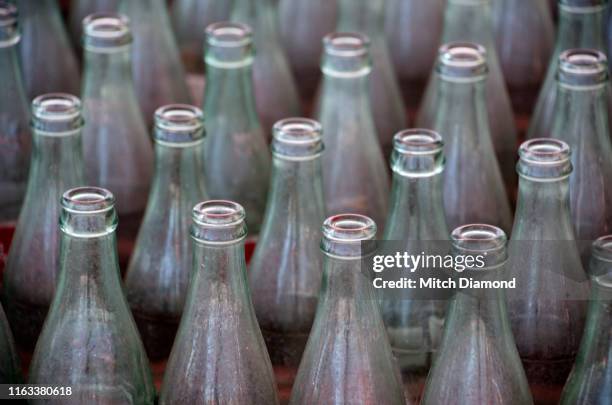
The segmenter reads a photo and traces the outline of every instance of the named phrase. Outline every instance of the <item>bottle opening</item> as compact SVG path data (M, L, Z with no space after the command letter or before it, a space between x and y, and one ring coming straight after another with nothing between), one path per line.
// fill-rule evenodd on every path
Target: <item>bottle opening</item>
M481 266L475 265L474 270L495 268L505 263L507 259L507 250L506 252L507 237L503 230L495 226L484 224L468 224L456 228L451 234L451 239L453 248L455 255L459 255L476 257L480 257Z
M340 214L327 218L323 225L323 236L321 244L321 248L323 252L330 256L342 259L358 259L371 253L375 250L376 246L375 238L377 229L375 222L370 218L366 216L357 214Z
M93 51L105 51L103 50L122 48L132 43L132 37L129 25L129 20L126 16L115 13L97 13L87 16L83 21L83 29L84 35L83 40L85 49Z
M570 147L565 142L551 138L537 138L524 142L519 149L519 162L517 166L517 171L520 176L533 180L545 181L550 180L558 180L568 177L572 171Z
M409 129L397 133L394 137L394 149L401 153L410 154L434 154L442 150L444 144L441 135L432 130L426 129Z
M231 201L221 200L209 200L198 204L194 207L192 215L193 223L191 234L195 240L204 243L231 243L239 241L245 238L247 233L245 221L246 216L244 208L239 204Z
M321 154L323 150L322 131L321 125L315 120L304 118L289 118L278 121L274 126L273 130L272 153L276 156L282 158L299 160L315 158Z
M15 6L5 1L0 1L0 47L6 47L14 45L18 43L20 39L20 36L18 28L18 12Z
M561 84L567 87L597 86L599 85L603 86L608 81L608 65L606 56L602 52L591 49L573 49L562 52L559 57L559 62L558 79Z
M603 236L599 238L593 242L593 255L597 257L598 259L606 261L612 263L612 235L606 235L608 236Z
M371 70L370 51L370 40L367 36L355 33L332 33L323 38L324 54L322 69L325 74L338 77L357 77L367 75Z
M444 167L444 157L443 150L444 144L442 138L437 132L427 129L410 129L399 132L394 138L394 147L391 159L391 167L394 172L405 177L429 177L441 173Z
M33 129L44 135L53 135L74 133L81 129L83 125L82 110L80 99L72 95L63 93L52 93L39 96L34 99L32 103L32 111L33 119L32 121Z
M437 73L441 76L443 80L465 82L471 82L485 79L488 69L485 48L481 45L475 43L465 42L451 42L440 47L437 68Z
M171 104L157 109L155 113L155 128L154 137L157 143L179 144L175 146L185 146L196 142L198 143L204 139L205 132L203 112L198 108L190 105L178 104Z
M62 207L66 210L70 212L76 213L91 214L103 212L113 209L115 201L113 194L109 191L103 188L95 187L79 187L67 191L63 194L62 201Z
M252 31L250 27L244 24L229 22L217 22L208 26L206 30L206 35L207 51L205 57L206 63L212 66L220 68L237 68L247 66L253 63L253 42Z
M607 6L607 0L559 0L558 2L560 11L570 13L594 13L603 11Z

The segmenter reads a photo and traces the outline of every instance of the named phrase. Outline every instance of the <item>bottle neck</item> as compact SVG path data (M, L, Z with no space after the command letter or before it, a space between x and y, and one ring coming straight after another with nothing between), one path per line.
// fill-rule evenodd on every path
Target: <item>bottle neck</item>
M436 120L443 120L445 127L459 125L469 129L462 133L463 141L470 140L476 140L484 135L483 131L487 126L483 124L487 119L487 111L485 99L485 80L481 80L469 83L448 81L438 76L437 81L438 82L437 97L439 101L438 111ZM442 131L442 122L434 122L436 129Z
M130 46L114 52L101 52L85 51L84 93L87 94L107 91L107 86L117 86L121 88L132 88L132 69L130 51Z
M60 10L57 1L53 0L38 0L34 1L27 0L23 1L17 1L20 16L30 16L35 15L39 18L49 18L53 19L57 18L59 22L60 14Z
M559 121L555 123L553 130L556 138L566 140L568 138L580 137L580 144L589 139L597 139L599 134L594 130L602 128L600 123L605 123L607 128L607 105L608 101L607 90L607 84L601 84L588 88L569 88L562 85L558 85L558 94L556 102L557 116ZM588 131L580 130L580 128L576 128L572 130L567 129L574 128L577 124L583 127L585 118L590 123L586 125L589 129ZM605 133L606 139L609 134ZM574 145L574 141L569 144Z
M291 212L292 217L299 217L301 212L309 211L313 208L322 208L322 173L320 156L309 160L291 160L274 156L273 161L271 179L271 186L269 194L270 211L277 213L284 212L289 207L298 212ZM321 214L320 221L324 219Z
M607 12L607 7L598 7L589 12L582 12L568 11L561 7L559 11L559 22L558 33L553 62L557 64L557 57L559 53L567 49L581 48L598 49L596 50L606 51L606 39L605 24Z
M208 122L214 121L218 115L225 115L230 112L237 117L242 117L250 122L254 125L258 122L252 80L252 64L249 63L242 67L230 68L217 67L207 64L206 72L207 82L207 88L205 96L205 106L204 110Z
M362 262L361 258L339 259L325 255L324 260L322 286L320 296L324 308L332 310L333 306L340 302L346 303L360 307L364 307L359 305L363 303L374 303L375 298L370 281L366 272L361 270Z
M327 102L332 103L336 107L341 106L348 110L350 109L358 112L361 116L362 112L370 110L369 91L369 74L352 77L336 77L335 75L325 74L323 79L322 102L319 107L323 112L325 109L324 104Z
M266 46L272 37L276 38L278 35L277 29L278 23L278 16L275 7L270 0L235 0L232 15L232 21L236 21L251 26L254 31L255 41L258 47Z
M155 171L152 186L151 199L155 199L159 196L164 195L174 195L181 198L182 201L192 206L183 207L189 212L192 207L204 197L200 160L203 153L204 143L202 138L197 144L186 147L175 147L158 144L155 145Z
M383 37L384 15L384 0L339 0L339 14L340 16L336 32L356 32L364 34L368 36L370 40L374 41Z
M10 99L5 101L12 104L15 103L15 94L22 94L24 102L26 100L25 92L23 85L22 77L19 63L18 48L19 44L15 44L4 47L0 47L0 76L3 78L0 81L0 100L6 97ZM4 102L1 100L0 104Z
M456 41L466 41L478 43L486 48L488 52L494 52L494 40L491 5L490 1L476 2L473 4L467 4L456 1L449 1L447 7L445 14L444 30L442 43L446 43Z

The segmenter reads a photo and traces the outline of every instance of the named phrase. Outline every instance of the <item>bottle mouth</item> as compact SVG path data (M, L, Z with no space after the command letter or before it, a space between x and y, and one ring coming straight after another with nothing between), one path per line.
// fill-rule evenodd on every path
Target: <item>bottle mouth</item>
M295 117L281 120L276 123L273 128L273 139L271 147L273 155L280 158L290 160L309 160L320 156L324 148L322 137L322 128L319 122L311 119Z
M132 42L132 36L129 24L129 20L126 16L116 13L96 13L88 16L83 20L83 45L86 50L97 52L111 52L129 46Z
M326 254L339 258L345 258L349 259L360 258L369 254L375 250L375 238L377 230L377 226L373 220L367 216L356 214L338 214L330 217L326 219L322 227L323 233L321 248Z
M371 70L370 49L370 40L367 36L356 33L331 33L324 37L323 41L324 53L322 67L323 74L339 77L357 77L369 74Z
M443 154L444 143L440 134L432 130L426 129L408 129L397 133L394 137L393 143L394 147L391 159L391 167L394 172L406 177L429 177L437 174L442 173L444 165L444 152Z
M68 190L63 194L61 204L64 210L74 213L85 214L94 214L108 211L114 208L115 199L112 193L106 189L97 187L79 187Z
M247 25L239 23L229 22L217 22L209 25L206 29L206 40L207 50L205 54L205 62L212 66L222 68L237 68L250 65L253 61L253 36L251 28Z
M601 87L608 81L608 66L607 57L602 52L592 49L571 49L561 53L559 57L559 65L557 77L560 84L565 87L576 88L586 87L590 88L594 86Z
M158 108L155 113L155 125L154 138L156 142L167 146L184 147L199 143L204 140L205 133L203 112L198 108L190 105L180 104L172 104Z
M481 45L469 42L454 42L442 45L439 49L436 71L443 80L455 82L472 82L484 80L488 72L487 57L486 49Z
M192 215L193 223L191 232L192 238L198 242L206 244L221 244L234 243L242 240L247 236L247 232L245 220L246 216L244 208L239 204L231 201L221 200L210 200L199 203L193 208Z
M483 265L472 268L474 270L479 270L496 268L504 264L507 260L507 252L506 248L507 242L507 237L503 230L495 226L484 224L468 224L456 228L451 234L451 242L455 255L480 257Z
M20 35L18 27L18 10L14 5L4 1L0 1L0 48L12 46L18 43L20 39Z
M602 11L607 7L607 0L559 0L558 3L560 11L571 13L594 13Z
M517 172L521 177L536 181L554 181L566 178L572 173L571 154L569 145L562 141L551 138L537 138L524 142L519 149L519 161L517 165Z
M51 93L36 97L32 103L32 127L39 135L68 135L76 133L83 127L82 107L80 99L72 95L64 93Z

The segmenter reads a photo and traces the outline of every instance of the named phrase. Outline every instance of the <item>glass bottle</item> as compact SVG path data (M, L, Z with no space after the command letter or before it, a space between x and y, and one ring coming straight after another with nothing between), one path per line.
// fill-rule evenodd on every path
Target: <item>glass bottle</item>
M441 134L445 140L445 155L447 159L444 184L444 201L447 218L450 228L469 223L482 223L493 224L505 230L510 230L512 222L512 214L491 139L491 128L486 106L485 84L488 72L487 56L484 48L474 43L451 43L441 47L435 73L434 85L430 91L431 109L432 113L424 124Z
M62 209L60 220L61 237L60 258L60 272L56 293L34 354L29 372L29 383L50 386L70 386L72 391L69 402L82 404L115 404L124 403L150 405L154 403L155 394L146 354L122 290L118 262L115 232L117 221L113 195L107 190L93 187L80 187L65 192L61 200ZM65 404L66 398L57 397L53 400L45 399L31 400L30 404Z
M110 189L116 197L116 208L122 222L118 235L119 252L122 259L133 243L147 202L147 197L153 169L153 149L134 89L130 56L132 39L127 19L121 15L110 13L89 15L84 21L84 58L85 68L82 97L84 118L87 123L83 135L87 179L89 183Z
M324 255L323 264L323 277L318 306L312 330L303 356L292 392L290 405L331 404L412 404L405 401L401 381L385 331L374 291L368 275L362 271L362 258L372 253L376 247L376 225L369 217L353 214L341 214L330 217L324 222L321 249Z
M559 56L565 50L578 48L593 49L606 52L605 29L608 6L608 0L559 0L559 19L557 31L557 37L553 53L549 64L544 83L541 88L536 105L531 118L527 138L551 137L558 87L556 81Z
M133 78L141 109L149 128L153 127L155 111L159 108L170 103L190 103L191 101L183 67L169 17L165 0L122 0L119 5L119 11L129 19L133 38L132 56Z
M190 223L190 211L196 203L207 197L204 186L202 161L204 137L204 124L202 110L186 105L169 105L156 110L154 137L155 145L155 172L146 210L126 276L126 295L149 358L155 360L166 358L169 354L177 330L185 300L192 264L191 244L187 236Z
M514 168L516 159L517 133L512 108L495 46L494 33L492 21L491 0L448 0L448 5L446 9L442 44L459 41L480 44L486 49L486 59L489 73L486 82L486 106L489 118L490 132L506 189L509 193L516 188L516 174ZM417 120L417 126L428 128L433 116L437 113L438 104L436 98L439 76L433 73L430 78ZM468 221L456 224L451 223L451 228L474 221ZM485 222L498 226L496 222ZM447 136L443 131L439 131L443 136Z
M504 292L501 288L467 288L457 288L450 304L446 320L440 349L427 380L422 405L454 404L525 405L533 403L528 384L520 360L510 327ZM483 257L483 267L468 268L461 274L467 278L492 281L505 279L507 254L505 233L500 229L491 225L476 224L461 226L453 231L451 236L453 253L458 256Z
M21 374L21 369L18 358L13 337L11 333L10 327L3 309L0 305L0 384L15 384L22 383L23 378Z
M322 38L329 33L334 31L337 19L337 0L311 0L306 2L302 0L280 0L278 6L281 39L291 67L294 77L302 98L308 107L313 103L321 76L320 61L323 49Z
M440 242L448 239L449 232L445 216L443 201L443 182L444 158L442 137L436 132L425 129L410 129L398 133L394 139L394 149L391 159L391 167L393 171L393 182L391 194L389 214L382 240L401 241L403 251L410 252L431 251L440 247ZM447 302L432 300L415 299L413 292L405 288L397 298L381 300L381 309L391 344L402 373L406 394L415 403L419 402L421 389L431 365L432 358L439 345Z
M57 0L15 0L18 8L22 39L19 46L21 58L21 65L27 94L30 100L40 95L55 92L63 92L71 94L78 94L80 85L80 74L77 59L71 45L68 33L64 25Z
M323 183L327 209L330 214L338 214L344 212L351 212L371 216L376 223L384 223L388 206L389 180L384 158L377 139L375 125L368 92L369 75L371 70L371 63L368 38L358 34L333 33L325 37L322 70L324 77L317 116L325 132L324 139L327 151L323 156Z
M314 319L321 280L320 225L325 217L322 179L321 156L323 145L320 125L315 121L303 118L288 118L275 124L272 145L273 161L270 192L260 238L250 263L249 276L254 307L273 365L279 367L290 380L294 377Z
M570 178L570 207L576 238L580 242L584 266L588 265L591 242L599 236L612 232L612 183L612 144L610 136L609 117L610 106L608 68L607 57L600 51L584 49L576 49L562 52L559 58L557 81L557 93L551 135L566 142L572 150L572 163L574 169Z
M389 158L393 148L393 136L399 131L406 128L407 124L406 115L406 110L386 39L384 29L385 12L384 8L385 0L338 0L339 10L339 17L336 32L359 33L370 39L368 48L371 60L371 74L369 78L369 92L371 107L377 134L380 142L385 160ZM326 133L329 129L324 126Z
M258 114L266 135L270 133L277 120L300 115L301 111L297 89L280 39L276 6L271 0L235 0L231 16L232 20L249 26L252 30L255 50L253 69L253 80L254 92Z
M554 45L555 35L555 28L547 0L498 0L493 2L496 46L505 80L508 87L513 109L517 116L526 122L534 108L540 86L543 82Z
M525 142L520 148L517 169L520 176L518 202L510 246L509 278L515 278L518 288L507 291L509 314L515 339L536 403L550 403L559 399L550 397L550 393L561 389L576 356L584 324L589 289L574 236L569 207L569 176L572 170L569 146L564 142L548 138L538 138Z
M27 99L22 79L17 48L20 38L17 21L18 17L16 7L4 1L0 1L0 78L0 137L0 227L13 226L18 217L21 206L25 193L30 160L31 140L29 129L29 112ZM0 262L2 254L0 250Z
M278 400L271 363L254 313L247 281L244 242L247 232L245 224L245 210L239 205L230 201L213 200L200 203L194 207L191 231L194 254L194 267L184 313L166 370L160 396L160 405L193 403L202 404L277 404Z
M388 44L391 51L391 57L397 73L405 102L411 112L416 112L428 79L436 60L437 50L442 34L444 10L446 6L446 0L387 0L385 25Z
M82 157L81 131L83 126L80 100L72 95L55 93L37 97L32 103L33 121L33 156L24 203L13 239L3 276L3 302L18 345L23 349L29 351L33 349L42 327L55 291L59 260L59 246L60 236L57 229L57 225L60 213L60 199L65 190L84 184L84 163Z
M599 238L594 242L590 270L592 290L588 313L583 337L574 367L565 385L560 405L570 405L605 404L612 402L612 392L610 384L610 378L612 371L612 234Z
M116 12L119 4L120 0L71 0L69 12L69 25L72 42L76 49L81 50L81 43L83 35L83 28L82 21L88 16L95 13L106 12Z
M206 31L207 44L206 61L207 88L204 101L204 112L207 124L207 137L204 156L206 183L211 197L237 201L247 210L247 224L252 234L258 234L265 210L270 168L270 157L265 135L257 115L253 93L252 76L253 52L252 35L248 26L236 23L221 22L210 25Z

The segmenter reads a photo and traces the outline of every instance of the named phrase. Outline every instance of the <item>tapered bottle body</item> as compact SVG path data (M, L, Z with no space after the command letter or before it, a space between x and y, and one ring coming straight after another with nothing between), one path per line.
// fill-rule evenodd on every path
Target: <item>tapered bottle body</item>
M427 381L422 404L427 405L447 404L451 405L468 404L508 404L525 405L533 403L529 388L512 335L503 289L491 289L465 288L456 290L448 310L441 347ZM483 257L484 266L465 270L462 276L480 280L503 280L507 258L505 233L500 229L492 226L479 224L462 226L454 230L451 237L454 253L462 256Z
M368 276L361 269L362 257L372 253L375 246L376 225L369 217L352 214L340 214L327 219L323 226L323 238L321 244L324 256L323 263L323 278L318 307L313 326L292 392L290 405L309 404L412 404L405 400L398 370L395 365L391 348L388 342L376 297Z
M257 115L253 90L251 66L253 62L252 35L250 29L245 25L233 23L215 23L207 28L207 88L204 101L204 112L207 124L207 135L204 158L206 182L211 198L235 200L246 209L248 226L252 235L259 232L265 209L270 169L270 155L263 130Z
M322 64L322 69L324 76L317 117L325 131L326 152L323 157L323 177L326 206L329 214L352 212L370 216L377 223L383 224L386 217L389 186L388 175L383 154L377 139L375 125L368 91L369 75L371 70L368 38L358 34L330 34L324 40L325 52Z
M29 372L29 383L50 386L70 386L73 391L68 403L107 404L153 404L155 394L146 354L122 290L117 256L115 232L117 222L113 195L103 188L83 187L67 191L62 198L60 265L60 274L56 293L34 354ZM58 398L33 400L32 404L58 404L67 403L65 398Z
M246 236L245 211L240 205L227 201L208 201L196 205L193 211L193 223L191 231L194 254L193 273L184 313L166 370L160 397L160 404L274 404L278 402L273 372L252 304L247 281L244 251L244 240Z
M21 369L15 346L14 339L11 333L11 330L2 306L0 306L0 384L13 384L22 383L23 379L21 372Z
M200 109L186 105L168 105L157 110L155 117L156 122L154 133L156 162L154 176L146 210L126 276L126 295L149 358L155 360L162 359L168 356L178 327L186 297L192 265L192 251L188 233L190 222L190 211L196 203L207 197L204 186L202 161L204 136L203 115Z
M82 43L83 28L82 21L88 16L95 13L106 12L115 12L117 11L120 0L72 0L71 3L69 17L69 21L70 35L75 49L82 50L81 41Z

